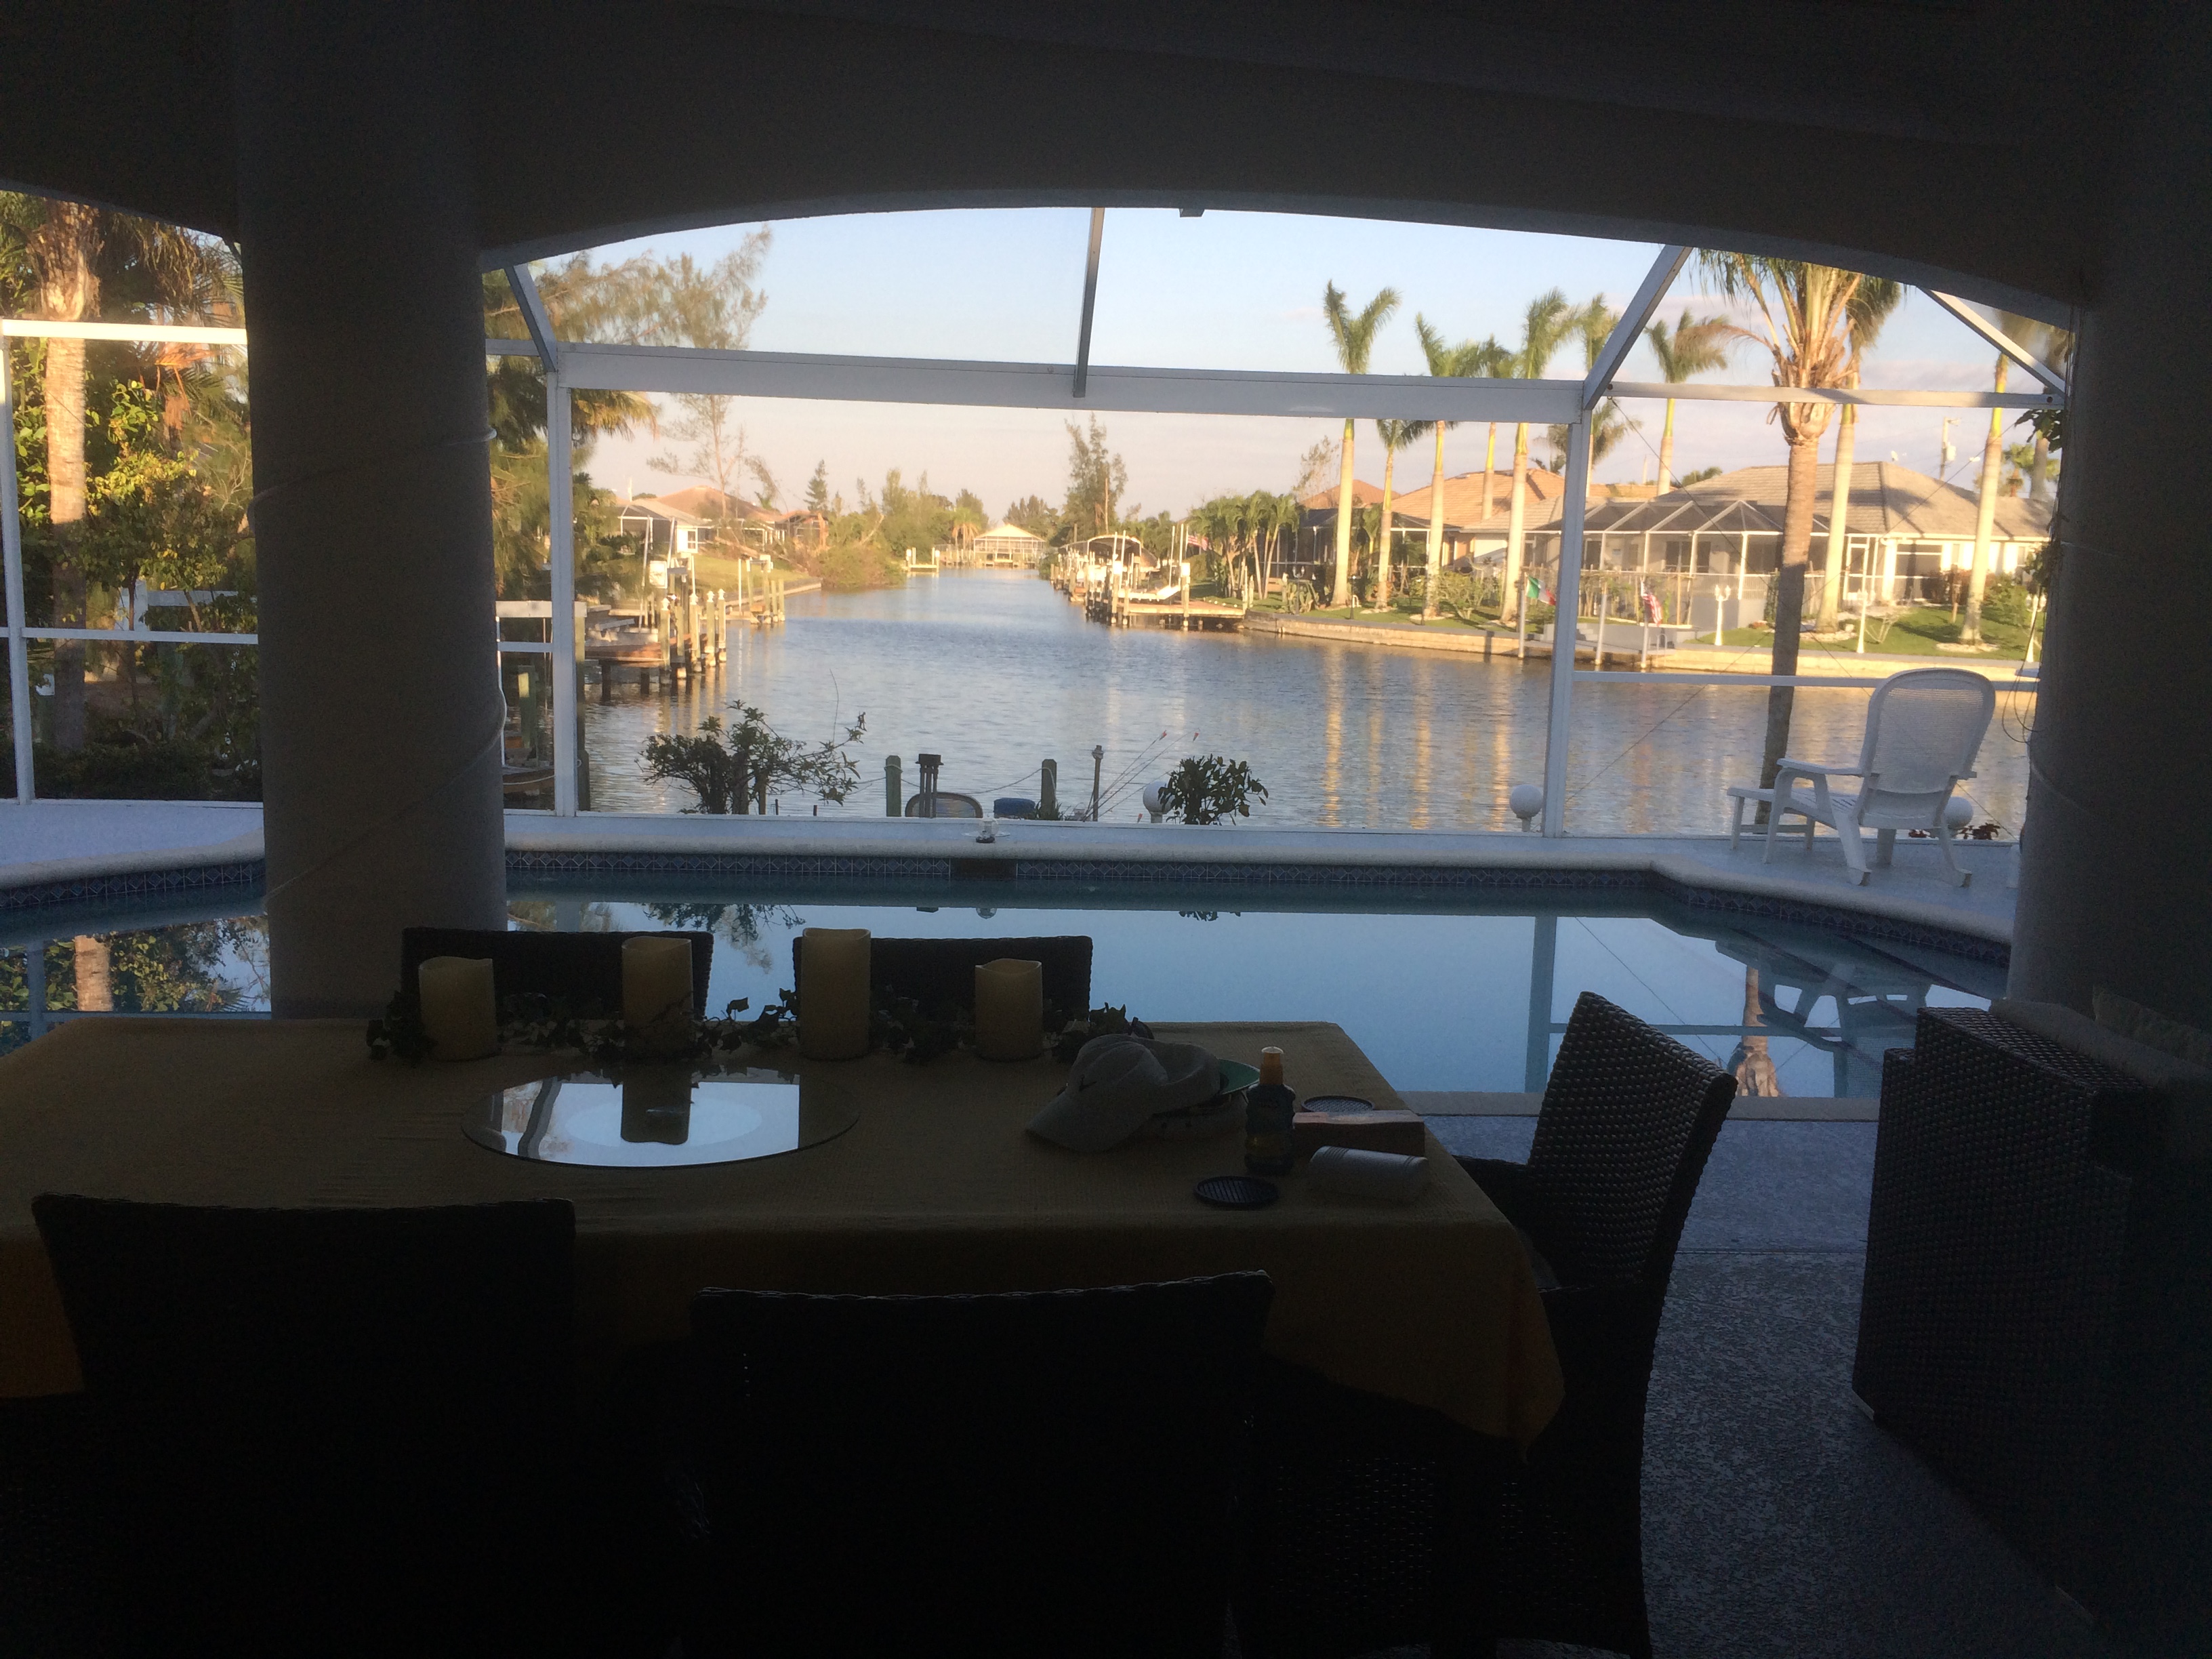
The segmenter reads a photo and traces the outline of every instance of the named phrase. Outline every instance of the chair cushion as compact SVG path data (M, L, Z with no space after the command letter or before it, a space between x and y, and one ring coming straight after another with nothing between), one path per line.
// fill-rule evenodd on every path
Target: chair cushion
M2100 987L2093 991L2093 1012L2096 1024L2201 1067L2212 1067L2212 1035Z
M2116 1031L2062 1004L2001 998L1991 1004L1990 1012L2001 1018L2132 1078L2153 1089L2166 1108L2157 1137L2166 1157L2186 1160L2212 1155L2212 1071Z

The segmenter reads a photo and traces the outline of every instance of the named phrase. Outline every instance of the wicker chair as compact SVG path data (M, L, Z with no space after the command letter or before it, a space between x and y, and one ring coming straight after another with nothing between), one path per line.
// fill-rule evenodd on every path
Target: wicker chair
M1090 1010L1092 940L1085 935L994 939L873 939L871 943L871 981L873 991L912 998L927 1012L948 1003L972 1008L974 998L973 969L979 964L1004 957L1041 962L1045 1000L1072 1018ZM793 969L796 984L804 942L804 934L793 939Z
M450 956L491 959L497 996L541 995L566 1002L580 1012L594 1006L613 1012L623 1006L622 947L630 939L678 938L690 941L695 1014L707 1014L714 936L710 932L688 931L568 933L410 927L402 934L401 989L416 991L421 963L434 957Z
M1261 1273L1167 1284L1007 1295L864 1298L708 1291L695 1301L692 1318L701 1401L698 1449L709 1537L708 1564L684 1643L687 1655L833 1656L1188 1656L1218 1659L1224 1632L1246 1411L1273 1286Z
M1550 1076L1527 1164L1462 1158L1461 1164L1526 1236L1557 1283L1541 1293L1565 1378L1565 1404L1520 1467L1507 1469L1481 1507L1465 1605L1471 1628L1480 1635L1580 1643L1648 1659L1650 1646L1642 1571L1641 1482L1645 1404L1656 1340L1680 1236L1707 1158L1735 1095L1733 1077L1593 993L1578 999Z
M109 1553L101 1547L107 1516L100 1499L110 1483L100 1424L83 1394L0 1400L0 1652L14 1659L88 1659L119 1650L107 1572Z
M2059 1007L1999 1002L1990 1011L1930 1008L1919 1015L1915 1048L1886 1056L1854 1387L1879 1423L1928 1460L2055 1581L2124 1639L2148 1654L2212 1653L2212 1079Z
M572 1206L556 1200L414 1210L240 1211L139 1204L48 1194L33 1204L94 1407L114 1450L112 1565L126 1650L251 1656L549 1653L581 1628L561 1601L562 1575L527 1570L560 1560L568 1512L557 1460L573 1438Z
M1658 1324L1682 1224L1736 1086L1729 1074L1600 997L1579 999L1549 1079L1528 1163L1458 1160L1529 1241L1567 1388L1563 1408L1523 1459L1507 1443L1483 1439L1440 1417L1274 1367L1261 1400L1252 1544L1237 1596L1238 1635L1249 1654L1273 1659L1328 1659L1431 1638L1440 1651L1477 1652L1500 1636L1578 1643L1645 1656L1650 1653L1642 1575L1640 1495L1644 1404Z

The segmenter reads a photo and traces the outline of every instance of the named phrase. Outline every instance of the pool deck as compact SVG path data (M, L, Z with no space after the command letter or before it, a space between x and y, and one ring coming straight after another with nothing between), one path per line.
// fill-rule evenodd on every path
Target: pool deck
M1960 861L1975 878L1966 889L1948 885L1935 846L1900 842L1894 867L1851 884L1837 841L1823 834L1809 855L1795 833L1778 842L1771 864L1751 836L1732 854L1724 836L1572 836L1557 841L1523 834L1001 822L995 843L978 843L975 821L601 814L561 820L544 813L508 812L507 842L511 871L540 876L714 869L785 876L938 875L1040 882L1281 883L1302 886L1476 885L1507 888L1650 884L1707 902L1802 918L1902 924L2001 950L2011 942L2016 848L2011 843L1962 844ZM262 853L260 807L252 804L65 800L0 805L0 909L18 911L159 891L258 881Z

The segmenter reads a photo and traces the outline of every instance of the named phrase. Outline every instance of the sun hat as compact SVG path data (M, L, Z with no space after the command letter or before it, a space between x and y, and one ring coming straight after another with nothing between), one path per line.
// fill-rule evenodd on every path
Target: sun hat
M1115 1035L1091 1038L1076 1054L1066 1085L1027 1125L1030 1133L1079 1152L1105 1151L1131 1138L1154 1115L1199 1104L1219 1092L1219 1066L1213 1054L1200 1046Z

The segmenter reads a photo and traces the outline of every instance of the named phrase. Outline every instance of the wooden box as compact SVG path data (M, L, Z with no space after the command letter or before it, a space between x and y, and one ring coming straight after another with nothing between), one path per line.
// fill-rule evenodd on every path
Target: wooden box
M1423 1155L1426 1146L1425 1125L1419 1115L1408 1110L1376 1110L1340 1114L1300 1111L1294 1115L1292 1133L1294 1155L1303 1158L1322 1146L1338 1146L1412 1156Z

